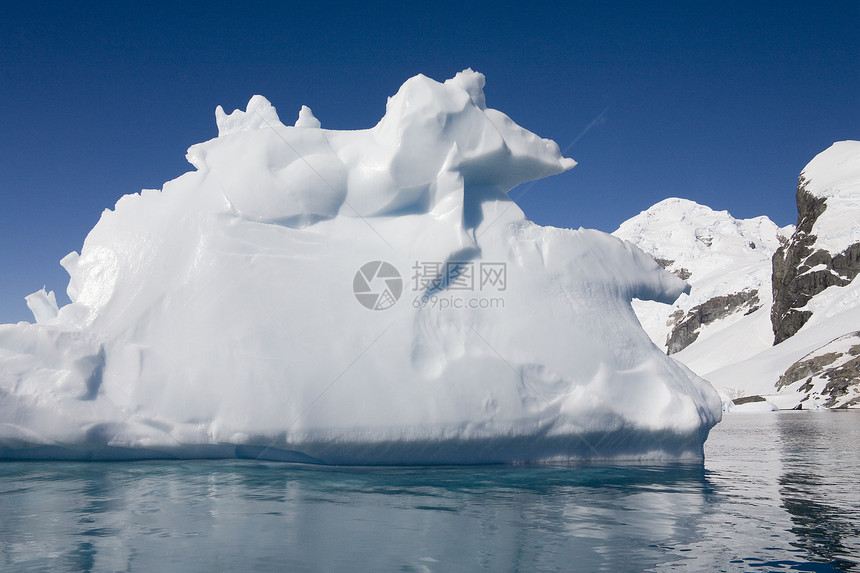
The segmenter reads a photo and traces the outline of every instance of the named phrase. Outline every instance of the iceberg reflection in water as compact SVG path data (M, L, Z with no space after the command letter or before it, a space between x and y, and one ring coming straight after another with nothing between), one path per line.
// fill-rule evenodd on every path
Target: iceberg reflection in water
M578 465L574 466L369 467L338 468L238 460L116 463L0 462L0 568L7 570L156 570L168 565L177 570L227 570L231 569L448 571L455 570L641 570L654 567L687 570L848 570L859 567L860 523L856 477L860 471L860 414L851 411L729 415L711 432L704 463Z

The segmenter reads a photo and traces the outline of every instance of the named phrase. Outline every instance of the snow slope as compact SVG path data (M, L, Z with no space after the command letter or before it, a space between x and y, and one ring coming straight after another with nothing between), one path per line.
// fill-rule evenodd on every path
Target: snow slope
M305 106L294 126L286 126L266 99L255 95L244 112L216 110L219 137L188 149L195 170L156 189L122 197L90 232L81 251L64 257L72 303L58 310L51 293L39 291L27 298L37 322L0 326L0 458L250 457L335 464L524 462L573 459L699 457L709 429L720 419L720 399L710 385L653 347L630 307L631 298L671 302L688 287L637 248L599 231L543 228L530 223L506 194L517 183L570 170L574 162L561 156L557 145L520 127L504 114L485 106L482 75L467 69L443 84L417 75L388 100L385 116L371 129L356 131L327 131Z
M688 201L669 198L623 224L614 234L629 241L661 260L667 268L686 277L692 288L672 305L634 300L635 311L654 341L665 350L672 350L667 338L681 339L688 344L671 355L719 388L727 408L732 408L731 399L759 395L767 397L769 404L749 403L742 408L769 410L772 404L782 408L860 406L860 286L858 253L860 249L860 141L839 142L813 159L801 173L798 193L799 227L779 229L764 217L740 221ZM801 316L796 332L774 345L774 292L785 298L781 306ZM748 298L725 295L756 292L754 303ZM714 319L702 325L691 319L704 315ZM781 278L773 278L778 264Z

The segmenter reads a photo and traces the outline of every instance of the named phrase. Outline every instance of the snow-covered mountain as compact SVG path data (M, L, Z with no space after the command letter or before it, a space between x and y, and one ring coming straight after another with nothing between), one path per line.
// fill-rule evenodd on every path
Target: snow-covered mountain
M672 306L649 301L634 301L634 308L644 327L656 344L669 354L679 353L697 341L705 340L746 317L759 314L769 316L770 307L771 257L793 231L793 227L779 228L766 217L744 220L736 220L726 211L719 212L685 199L671 198L663 201L625 222L613 234L634 244L653 256L659 264L690 283L691 291L680 296ZM746 346L749 352L756 352L771 344L770 326L753 347Z
M673 302L688 286L637 248L600 231L544 228L531 223L506 194L517 183L558 173L575 166L555 144L521 128L506 115L485 105L483 75L468 69L442 84L420 75L408 80L387 103L385 115L374 128L356 131L328 130L304 107L294 126L286 126L266 98L254 96L244 111L216 111L219 137L190 147L187 157L196 169L156 189L122 197L88 234L82 250L64 257L72 303L58 309L52 294L41 290L27 298L37 322L0 326L0 457L108 458L125 457L252 457L336 464L521 462L566 459L699 457L709 430L721 417L720 398L709 384L652 346L629 305L632 298Z
M645 329L656 344L719 388L726 401L761 396L780 407L860 407L860 284L856 278L860 268L860 141L838 142L812 160L801 173L797 190L798 226L779 229L765 217L741 221L688 201L669 198L624 223L614 234L629 241L651 254L666 268L687 279L692 288L689 295L683 295L672 305L635 300L634 307Z

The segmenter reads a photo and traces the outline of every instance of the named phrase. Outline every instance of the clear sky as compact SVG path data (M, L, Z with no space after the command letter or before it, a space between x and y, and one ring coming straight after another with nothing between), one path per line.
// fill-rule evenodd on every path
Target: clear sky
M188 146L217 136L213 108L243 109L252 94L263 94L276 106L284 123L292 124L302 103L311 107L326 129L370 128L382 117L386 100L409 77L421 73L441 81L468 66L487 75L486 102L537 134L556 140L580 164L572 171L511 192L528 216L539 224L612 231L623 221L667 196L685 197L742 218L766 215L782 226L796 221L794 194L799 170L834 141L860 138L860 2L600 2L533 3L484 2L386 3L196 2L191 0L167 4L119 2L4 2L0 11L0 296L0 323L32 319L22 297L46 285L63 304L68 278L58 261L68 252L78 250L101 213L123 195L160 186L192 168L183 159Z

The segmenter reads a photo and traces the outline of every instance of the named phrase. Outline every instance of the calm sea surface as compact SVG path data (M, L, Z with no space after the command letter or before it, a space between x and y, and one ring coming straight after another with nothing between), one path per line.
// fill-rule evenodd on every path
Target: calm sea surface
M0 462L0 571L231 571L254 570L337 571L860 571L860 411L728 414L710 435L704 464L541 466L533 467L331 468L245 461L135 462L127 463Z

